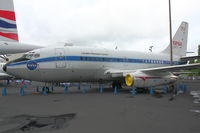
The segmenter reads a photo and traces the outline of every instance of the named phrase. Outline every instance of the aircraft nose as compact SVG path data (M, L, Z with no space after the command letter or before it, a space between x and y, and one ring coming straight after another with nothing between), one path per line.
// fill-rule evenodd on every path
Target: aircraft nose
M7 65L6 63L3 67L3 69L6 73L7 69Z

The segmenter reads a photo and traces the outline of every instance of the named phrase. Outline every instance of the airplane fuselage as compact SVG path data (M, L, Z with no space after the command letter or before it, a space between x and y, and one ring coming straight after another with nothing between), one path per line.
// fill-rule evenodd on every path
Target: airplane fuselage
M7 65L7 71L10 73L25 79L40 81L47 82L89 82L110 81L117 80L118 77L114 78L110 75L104 73L108 70L135 70L147 68L152 68L157 67L168 66L170 65L169 56L165 54L158 54L149 52L147 53L131 51L110 50L102 49L85 48L69 47L60 47L56 48L48 48L36 50L33 52L28 52L33 55L29 60L22 61L12 62ZM167 72L165 73L157 73L153 75L159 77L164 77L169 78L171 75L171 73ZM174 64L179 64L178 57L174 57ZM37 54L36 58L33 56Z

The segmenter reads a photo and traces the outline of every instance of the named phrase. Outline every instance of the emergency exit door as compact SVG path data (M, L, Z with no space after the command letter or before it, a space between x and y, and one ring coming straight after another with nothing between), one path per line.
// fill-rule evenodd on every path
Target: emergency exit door
M65 54L65 50L62 48L56 48L55 50L56 60L55 64L56 62L55 66L56 64L56 68L65 68L66 66Z

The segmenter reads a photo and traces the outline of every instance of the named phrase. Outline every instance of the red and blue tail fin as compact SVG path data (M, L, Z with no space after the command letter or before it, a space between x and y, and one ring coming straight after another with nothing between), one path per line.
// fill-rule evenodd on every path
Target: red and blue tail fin
M13 0L0 0L0 41L18 41L18 35L17 30L16 19L14 9L14 5Z

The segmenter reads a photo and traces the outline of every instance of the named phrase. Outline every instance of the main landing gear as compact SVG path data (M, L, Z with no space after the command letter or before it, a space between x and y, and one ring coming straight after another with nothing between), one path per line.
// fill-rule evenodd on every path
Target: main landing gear
M112 86L112 87L114 90L117 86L117 89L121 89L122 87L122 83L119 81L113 81Z
M43 93L46 89L47 94L48 93L50 93L50 91L49 87L43 87L42 90Z

